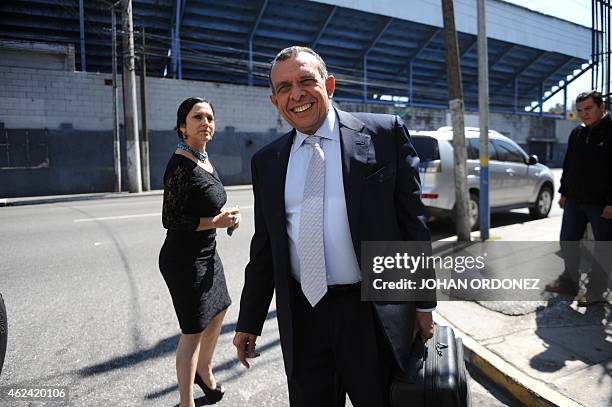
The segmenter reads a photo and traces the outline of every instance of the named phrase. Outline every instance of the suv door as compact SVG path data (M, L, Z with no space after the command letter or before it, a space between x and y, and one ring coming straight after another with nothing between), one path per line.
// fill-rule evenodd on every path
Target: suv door
M501 175L505 172L501 167L502 166L497 160L496 150L490 140L488 144L489 166L489 202L491 207L503 205L508 198L504 196L505 192L502 184L503 178ZM480 163L479 158L480 154L479 150L480 146L480 138L467 138L468 170L470 174L474 174L480 176Z
M493 139L492 142L496 148L499 162L503 165L503 174L500 175L504 178L504 188L507 188L506 200L505 205L512 205L527 202L529 198L532 188L532 184L529 178L529 169L526 161L528 156L514 145L504 140Z

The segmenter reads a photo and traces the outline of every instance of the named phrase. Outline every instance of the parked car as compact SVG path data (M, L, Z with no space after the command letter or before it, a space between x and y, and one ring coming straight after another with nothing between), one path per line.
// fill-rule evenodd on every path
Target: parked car
M547 217L552 205L554 193L554 181L550 169L544 165L539 163L536 155L529 156L519 145L509 138L490 129L488 146L489 152L489 200L492 213L527 207L533 219ZM411 132L412 142L420 157L419 169L422 183L422 198L431 216L438 218L453 217L455 202L454 180L453 135L451 127L443 127L435 131L419 131ZM470 224L472 230L477 229L479 224L479 174L480 170L479 155L479 128L465 127L466 138Z

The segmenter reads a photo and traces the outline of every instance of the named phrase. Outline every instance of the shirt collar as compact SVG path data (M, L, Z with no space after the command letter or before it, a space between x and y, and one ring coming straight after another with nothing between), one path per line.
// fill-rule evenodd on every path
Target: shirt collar
M336 126L337 119L335 110L330 104L325 121L323 123L320 128L316 131L314 135L330 140L339 141L339 133L334 130ZM303 133L296 129L296 136L294 142L294 147L298 148L302 145L304 141L309 135Z

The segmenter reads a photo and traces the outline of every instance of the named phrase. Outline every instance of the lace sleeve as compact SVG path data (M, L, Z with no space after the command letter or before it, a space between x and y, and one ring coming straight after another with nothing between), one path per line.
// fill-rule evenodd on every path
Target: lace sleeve
M170 230L195 231L199 224L199 217L192 215L186 213L187 201L189 196L189 192L193 185L190 174L187 169L178 164L166 177L164 181L164 196L162 214L162 223L165 228Z

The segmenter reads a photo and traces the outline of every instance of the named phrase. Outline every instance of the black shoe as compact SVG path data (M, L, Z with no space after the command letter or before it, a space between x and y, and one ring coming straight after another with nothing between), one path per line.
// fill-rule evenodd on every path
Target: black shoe
M195 374L194 383L200 386L205 395L207 401L211 403L215 403L219 401L223 398L225 390L220 384L217 384L216 388L212 389L207 386L197 372Z
M575 297L578 293L578 289L576 285L561 278L555 280L550 284L545 285L545 291L554 293L570 295Z
M581 297L577 302L577 306L580 307L589 307L601 304L605 304L607 301L600 297L598 299L597 297L593 298L585 297Z

